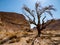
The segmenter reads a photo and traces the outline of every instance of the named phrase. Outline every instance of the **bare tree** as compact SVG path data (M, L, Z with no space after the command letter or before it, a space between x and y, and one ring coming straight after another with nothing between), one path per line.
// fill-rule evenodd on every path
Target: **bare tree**
M51 12L51 10L55 11L55 7L54 9L53 5L45 6L47 7L42 7L40 3L38 2L36 2L35 5L35 10L32 10L25 5L24 4L23 8L25 11L25 12L29 13L29 15L27 14L24 15L27 17L30 24L34 24L36 26L38 33L38 37L40 37L41 31L46 28L46 25L47 27L49 23L50 25L50 21L48 24L46 22L45 24L44 18L45 20L46 16L45 17L44 16L42 20L41 18L43 13L48 13L53 19L53 16ZM36 22L36 18L38 21L39 22ZM41 24L41 19L42 21L42 22ZM31 17L32 17L32 18L31 19Z

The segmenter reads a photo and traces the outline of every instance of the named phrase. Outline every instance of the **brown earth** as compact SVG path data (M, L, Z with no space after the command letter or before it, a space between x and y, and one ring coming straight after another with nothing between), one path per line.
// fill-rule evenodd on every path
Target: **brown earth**
M0 12L0 23L2 26L3 27L7 29L5 30L29 30L30 26L28 22L22 14L20 14L12 12Z
M50 23L52 24L49 24L46 28L46 29L55 30L60 30L59 26L60 28L60 19L55 19L57 20L54 20ZM49 22L48 20L47 23Z

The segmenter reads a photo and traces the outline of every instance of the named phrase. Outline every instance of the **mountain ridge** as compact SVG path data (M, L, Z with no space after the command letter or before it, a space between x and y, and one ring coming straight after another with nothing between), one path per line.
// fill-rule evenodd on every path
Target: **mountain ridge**
M24 16L25 15L21 14L10 12L0 12L0 24L1 24L5 25L2 27L7 28L9 28L7 30L11 29L12 27L12 30L20 30L18 29L22 30L26 30L30 28L30 26L28 22Z

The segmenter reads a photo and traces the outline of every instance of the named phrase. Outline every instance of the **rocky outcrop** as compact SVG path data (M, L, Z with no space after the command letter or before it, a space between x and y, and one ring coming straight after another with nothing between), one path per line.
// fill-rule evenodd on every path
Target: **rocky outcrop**
M59 26L60 28L60 19L55 19L57 20L52 19L51 25L50 23L46 28L46 29L55 30L60 30ZM47 21L48 24L49 21L51 20Z
M30 28L30 26L28 22L22 14L15 13L11 12L0 12L0 23L1 27L0 28L2 28L8 30L29 30Z
M16 13L12 12L0 12L0 45L3 44L7 44L11 43L20 42L20 38L24 36L22 35L25 35L25 31L30 30L30 25L24 16L21 14ZM27 33L26 32L26 34L27 34Z

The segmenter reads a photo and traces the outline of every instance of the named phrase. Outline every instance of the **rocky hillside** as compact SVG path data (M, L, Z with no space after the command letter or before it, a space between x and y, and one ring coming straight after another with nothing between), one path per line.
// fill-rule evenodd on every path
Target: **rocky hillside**
M0 25L2 25L2 27L0 27L1 28L3 28L7 30L29 30L30 26L28 22L22 14L15 13L11 12L0 12Z
M37 34L37 30L35 29L31 29L31 31L27 31L29 29L30 29L29 23L28 22L22 14L13 13L9 12L0 12L0 45L32 45L32 41L33 43L34 38ZM34 45L60 45L60 27L59 29L60 25L60 19L56 20L55 20L50 24L46 27L46 30L45 28L42 32L41 30L42 34L41 32L41 37L37 37L35 41L34 40ZM49 22L48 20L47 23ZM23 26L23 27L22 28L22 26ZM28 26L28 29L27 28Z
M49 24L46 28L46 29L55 30L60 30L59 26L60 28L60 19L57 20L54 20L50 23L52 24ZM48 20L47 23L49 22Z

